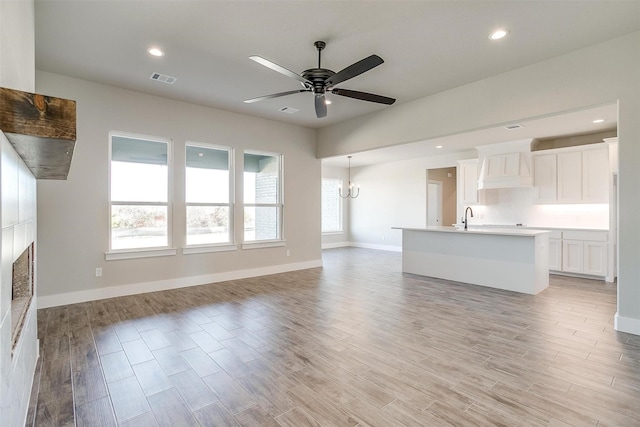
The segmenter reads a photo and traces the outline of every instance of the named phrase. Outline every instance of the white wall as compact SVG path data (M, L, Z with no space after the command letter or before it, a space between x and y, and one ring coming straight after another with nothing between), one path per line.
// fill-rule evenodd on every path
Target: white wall
M320 161L315 158L315 132L309 129L193 105L44 72L37 72L37 88L39 92L77 101L78 138L67 181L38 181L39 237L39 305L44 306L152 290L211 282L233 278L321 265L320 216ZM173 155L175 164L184 164L184 141L193 141L232 146L240 158L244 149L284 153L284 232L286 246L282 247L184 255L180 251L174 256L112 261L105 261L105 253L108 249L109 228L107 183L108 177L108 133L113 130L170 138L174 145ZM179 248L184 240L184 178L177 173L173 178L175 203L173 209L174 246ZM237 204L235 221L242 225L241 205ZM103 268L103 277L95 278L96 267Z
M322 247L325 248L348 246L350 239L350 206L353 201L350 199L342 199L342 219L343 231L340 233L322 233ZM333 179L341 179L345 187L348 181L348 169L346 168L325 165L323 164L321 169L322 178Z
M9 88L29 92L33 92L35 88L35 42L34 19L34 0L2 0L0 4L0 87Z
M532 65L371 114L318 130L318 156L322 158L461 133L472 130L518 122L531 118L545 116L617 101L619 108L618 129L620 162L619 167L619 239L618 312L616 316L616 329L640 334L640 265L637 261L640 257L640 229L637 225L637 212L640 205L640 168L636 167L640 159L640 69L640 31ZM357 233L353 224L352 233Z
M26 314L22 331L12 355L11 350L11 288L12 264L36 235L36 180L1 131L0 133L0 160L2 241L0 249L0 419L3 426L24 426L26 418L34 372L38 355L37 325L35 297ZM0 1L0 86L33 93L35 89L35 60L34 5L32 0L18 1ZM37 284L33 294L37 293Z
M361 185L360 196L351 203L350 227L351 241L357 246L394 250L401 250L401 230L393 230L392 227L425 227L427 220L426 214L427 196L427 169L456 166L456 159L471 158L478 156L474 151L457 155L449 155L400 161L367 166L352 169L352 179Z

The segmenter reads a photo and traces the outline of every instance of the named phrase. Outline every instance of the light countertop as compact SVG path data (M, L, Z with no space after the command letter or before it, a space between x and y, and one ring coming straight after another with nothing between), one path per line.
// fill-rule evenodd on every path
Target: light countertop
M397 227L393 227L391 228L411 231L434 232L465 234L497 235L510 236L514 236L531 237L549 232L546 230L542 230L525 228L519 227L515 228L469 228L468 230L464 230L464 228L446 227L442 226L431 226L423 228Z
M474 224L470 223L468 228L478 228L482 229L487 228L492 228L508 229L512 228L523 229L539 230L562 231L602 231L607 232L610 230L606 228L589 228L569 227L547 226L521 225L518 226L514 224ZM455 224L456 227L464 227L464 224Z

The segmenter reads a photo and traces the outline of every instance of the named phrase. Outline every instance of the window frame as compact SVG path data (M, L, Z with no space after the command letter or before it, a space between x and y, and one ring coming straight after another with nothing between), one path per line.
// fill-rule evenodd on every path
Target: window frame
M242 178L242 249L248 249L269 247L284 246L285 242L284 217L284 155L281 153L247 149L249 150L243 150ZM277 157L279 163L278 172L277 199L278 203L246 203L245 199L244 188L245 165L244 162L245 154L264 156ZM245 228L244 224L246 207L276 207L278 216L277 228L279 230L277 239L251 240L245 240Z
M110 131L108 135L108 168L107 191L109 208L108 213L108 250L105 255L106 260L111 260L175 255L177 251L173 246L173 140L169 138L119 131ZM111 191L113 151L113 137L119 137L154 142L163 143L167 144L167 202L113 201ZM130 248L113 249L112 208L115 205L154 206L166 206L167 212L167 244L162 246Z
M184 170L184 193L185 197L184 204L185 221L184 226L185 240L185 244L182 250L183 254L187 254L228 251L237 250L237 245L235 242L235 160L235 152L233 147L193 141L186 141L184 148L185 155ZM187 157L186 155L188 147L199 147L205 149L209 149L226 151L228 155L228 172L229 176L228 203L219 203L187 202ZM229 241L217 243L188 244L187 208L190 206L219 206L228 207L229 211Z
M322 211L324 208L324 203L321 207L321 233L324 235L329 235L344 234L344 227L343 223L344 211L343 212L344 206L343 199L340 195L339 192L342 187L344 180L339 178L321 178L321 184L324 189L324 181L334 181L338 183L336 193L338 204L338 229L332 230L324 230L323 227L324 212ZM321 196L323 196L323 191L321 191Z

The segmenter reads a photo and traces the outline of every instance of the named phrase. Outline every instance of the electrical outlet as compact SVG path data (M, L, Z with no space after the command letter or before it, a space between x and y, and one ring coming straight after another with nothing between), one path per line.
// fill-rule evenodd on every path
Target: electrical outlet
M287 250L286 252L286 256L289 257L291 253L290 250Z
M102 268L96 268L95 271L95 276L98 277L102 277Z

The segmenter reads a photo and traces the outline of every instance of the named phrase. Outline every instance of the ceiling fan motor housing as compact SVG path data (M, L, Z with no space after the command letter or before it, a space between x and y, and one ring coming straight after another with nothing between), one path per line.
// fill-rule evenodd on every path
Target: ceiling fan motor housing
M328 69L318 68L313 68L304 71L301 73L302 77L308 80L313 84L312 88L314 94L324 94L326 89L325 84L325 80L334 75L336 73Z

